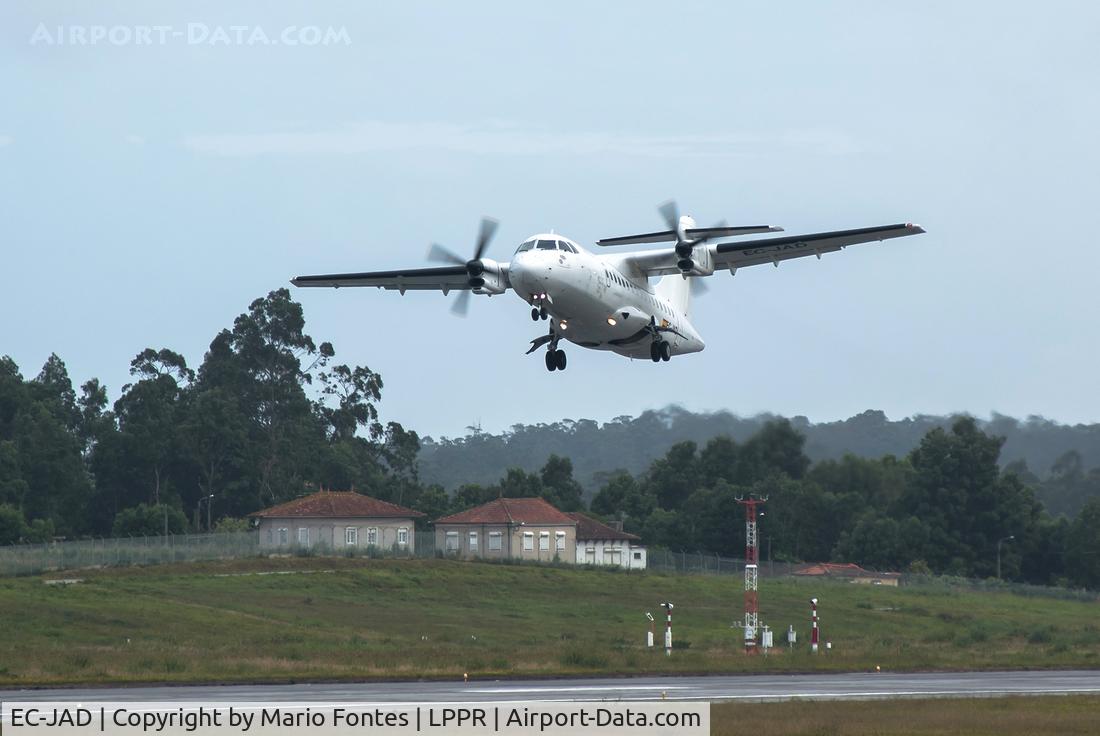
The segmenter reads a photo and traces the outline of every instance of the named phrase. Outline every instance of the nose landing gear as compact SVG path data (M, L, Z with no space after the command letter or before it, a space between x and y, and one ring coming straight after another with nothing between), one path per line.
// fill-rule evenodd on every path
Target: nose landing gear
M547 298L546 294L537 294L532 297L531 305L532 303L531 317L533 321L548 320L548 312L545 305Z

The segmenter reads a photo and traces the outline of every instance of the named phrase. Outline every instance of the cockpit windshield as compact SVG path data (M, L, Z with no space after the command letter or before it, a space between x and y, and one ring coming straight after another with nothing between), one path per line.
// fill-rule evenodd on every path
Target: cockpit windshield
M548 238L538 239L533 238L524 242L517 248L516 253L528 251L533 249L546 250L560 250L572 253L578 253L577 248L568 242L563 240L549 239Z

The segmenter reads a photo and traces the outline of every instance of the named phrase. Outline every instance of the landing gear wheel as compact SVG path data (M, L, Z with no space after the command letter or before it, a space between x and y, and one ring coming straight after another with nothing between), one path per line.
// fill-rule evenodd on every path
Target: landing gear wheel
M661 359L660 346L661 343L657 342L652 342L650 349L650 357L653 362L660 362Z
M562 350L558 349L554 354L556 355L555 361L557 370L562 371L566 370L567 362L566 353Z
M540 318L540 312L538 308L533 307L531 311L531 317L533 321L538 321Z
M539 311L539 315L540 319L545 320L548 318L548 313L544 305Z
M659 349L660 357L663 361L668 362L671 357L671 346L669 342L665 341L661 341L659 344Z
M558 351L548 350L545 355L545 363L548 371L555 371L558 367L558 361L556 356Z

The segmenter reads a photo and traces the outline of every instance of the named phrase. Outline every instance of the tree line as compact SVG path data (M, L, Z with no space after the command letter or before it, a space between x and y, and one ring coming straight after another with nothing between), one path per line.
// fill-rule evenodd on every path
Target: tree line
M583 419L537 424L517 424L505 431L493 434L470 426L466 435L455 439L423 437L419 473L426 483L439 483L452 490L466 483L492 484L511 466L534 472L553 454L570 458L587 496L604 485L608 472L619 468L634 474L642 473L673 444L691 440L702 447L713 437L726 436L745 443L767 423L782 417L766 414L743 418L724 411L699 414L673 405L663 409L647 411L635 417L621 416L604 423ZM1000 459L1001 466L1013 465L1035 482L1040 500L1054 513L1076 514L1087 499L1100 493L1100 425L1066 425L1034 416L1021 420L995 414L990 420L976 420L982 431L1004 438ZM883 412L870 410L844 420L816 423L799 416L790 418L791 425L807 439L803 450L812 461L839 460L849 454L861 457L906 456L933 428L949 429L959 416L918 416L890 421Z
M769 418L749 434L676 442L642 466L601 471L591 492L575 478L573 461L553 443L540 467L507 467L492 483L465 482L450 490L421 478L418 462L422 442L416 432L379 418L383 378L368 368L337 363L335 347L308 336L301 306L282 288L256 300L213 340L197 369L169 348L145 348L131 362L132 379L112 405L100 381L91 379L75 390L62 360L53 354L34 378L25 379L11 358L0 358L0 543L109 535L175 533L204 529L207 514L223 528L240 528L246 514L319 488L356 489L424 512L429 520L499 497L541 496L563 510L585 510L605 520L618 520L652 546L738 556L744 551L743 511L737 500L750 495L768 499L760 525L763 556L786 561L842 560L876 568L987 577L996 574L998 550L1002 577L1041 584L1100 585L1100 471L1086 471L1080 453L1063 453L1046 479L1037 478L1023 462L1001 463L1005 440L969 417L928 427L908 453L811 459L800 422ZM633 422L624 418L613 423L624 433Z
M332 343L317 343L306 332L302 308L284 288L252 301L247 310L214 337L197 370L182 355L168 348L146 348L130 362L132 380L113 404L97 378L74 389L63 360L52 354L36 377L26 380L10 357L0 358L0 543L111 534L174 533L203 528L203 517L234 519L318 487L371 489L374 494L407 504L419 488L416 464L420 438L395 422L381 423L377 407L383 386L381 377L366 367L336 363Z

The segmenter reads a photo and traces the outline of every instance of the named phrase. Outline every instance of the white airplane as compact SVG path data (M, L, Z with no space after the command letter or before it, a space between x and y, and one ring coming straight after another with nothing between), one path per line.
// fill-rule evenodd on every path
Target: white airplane
M471 293L495 296L510 289L531 306L531 319L549 321L548 333L532 340L528 354L546 345L545 363L548 370L566 370L566 353L558 347L562 339L582 347L609 351L631 358L648 358L655 363L702 350L706 346L690 320L690 303L695 280L725 269L734 274L739 268L770 263L778 267L779 261L842 250L845 246L923 233L921 226L902 224L734 242L710 242L740 235L781 231L778 226L759 226L699 228L690 216L680 216L673 201L659 207L669 229L656 232L598 240L598 247L673 242L675 247L596 254L555 232L532 235L521 243L509 263L483 257L498 223L484 217L472 258L466 261L437 243L431 246L429 258L450 266L389 271L300 276L290 282L299 287L374 287L405 292L409 290L461 290L451 311L465 316Z

